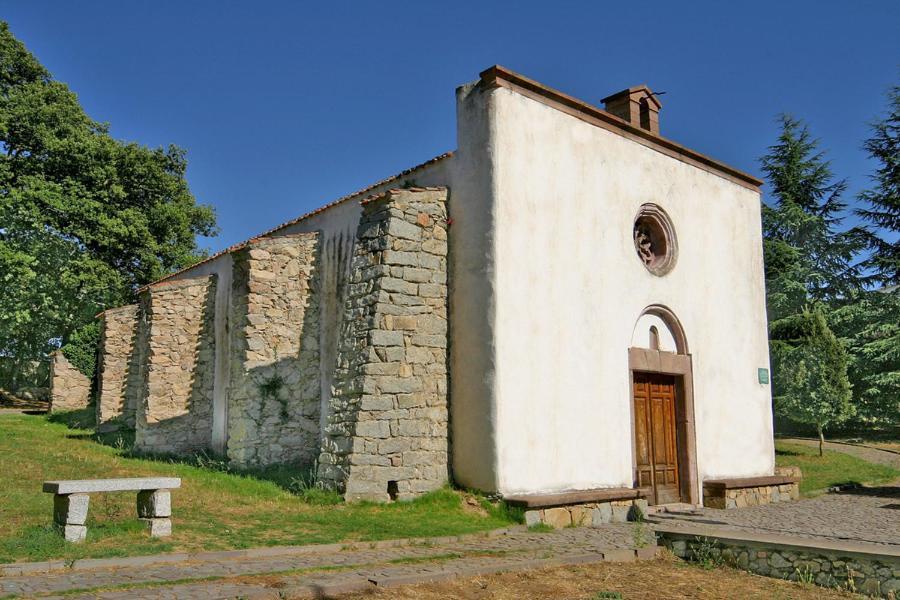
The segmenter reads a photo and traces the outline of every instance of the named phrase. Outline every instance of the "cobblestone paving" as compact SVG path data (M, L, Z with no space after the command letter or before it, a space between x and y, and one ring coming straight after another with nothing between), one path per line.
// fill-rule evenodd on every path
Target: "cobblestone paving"
M653 517L652 521L660 521L672 526L681 523L696 523L729 529L791 535L811 539L824 539L885 544L900 548L900 487L885 486L861 489L793 502L731 510L705 508L694 511L690 514L663 514Z
M269 586L255 582L213 581L182 583L186 580L245 577L255 575L285 573L279 579L279 586L288 585L309 592L308 586L314 583L330 584L367 581L372 578L433 574L459 574L469 569L512 568L524 561L594 555L634 547L636 529L633 524L612 524L599 529L583 528L562 530L550 533L533 533L522 530L495 537L466 537L462 540L408 546L371 548L371 544L362 543L345 550L326 549L307 553L237 558L78 571L61 571L24 576L0 577L0 595L47 596L67 592L66 598L80 597L72 591L84 590L83 597L120 598L211 598L254 597L258 594L278 594ZM114 588L147 582L165 586L126 590ZM322 568L347 570L301 574L284 572Z

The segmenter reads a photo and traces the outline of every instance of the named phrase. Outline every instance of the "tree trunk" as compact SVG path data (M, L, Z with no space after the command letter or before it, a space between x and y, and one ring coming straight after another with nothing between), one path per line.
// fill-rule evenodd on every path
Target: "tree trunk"
M819 456L822 457L824 453L824 442L825 442L823 429L821 426L817 426L817 428L819 439Z

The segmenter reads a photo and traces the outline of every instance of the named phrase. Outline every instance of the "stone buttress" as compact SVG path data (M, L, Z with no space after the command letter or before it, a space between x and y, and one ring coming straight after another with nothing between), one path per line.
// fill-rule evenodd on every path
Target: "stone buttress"
M319 459L319 479L323 484L344 493L346 500L381 500L409 498L440 487L448 481L447 337L447 190L443 188L414 188L389 191L365 201L358 231L340 337L331 404Z
M316 232L256 239L234 255L230 324L232 331L230 348L231 358L228 410L227 456L232 463L241 467L289 464L312 465L318 457L320 429L319 299L318 245L320 236Z
M148 328L146 336L141 336L144 347L138 350L145 359L142 402L137 414L135 448L140 451L167 454L210 449L211 437L215 340L213 326L216 279L215 275L163 283L146 289L141 296L141 312Z
M102 431L115 430L122 426L129 428L135 428L135 416L142 394L142 358L136 352L141 345L137 340L139 333L139 307L135 304L105 310L101 316L101 333L99 361L98 396L96 407L98 428Z
M90 404L91 381L70 363L61 351L56 351L51 356L51 412L65 411L83 409Z

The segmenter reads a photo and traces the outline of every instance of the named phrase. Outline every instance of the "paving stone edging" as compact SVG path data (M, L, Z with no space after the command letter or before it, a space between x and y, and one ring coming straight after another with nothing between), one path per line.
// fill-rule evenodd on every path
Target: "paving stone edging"
M170 563L183 563L244 558L258 558L275 556L311 554L324 554L364 548L372 549L424 545L435 545L454 542L462 542L479 539L498 537L509 534L526 531L526 526L520 525L466 534L425 538L401 538L397 539L326 544L314 544L299 546L274 546L237 550L217 551L193 553L172 553L116 558L93 558L70 561L55 559L44 561L0 564L0 577L8 576L29 575L59 571L82 571L95 569L143 566Z

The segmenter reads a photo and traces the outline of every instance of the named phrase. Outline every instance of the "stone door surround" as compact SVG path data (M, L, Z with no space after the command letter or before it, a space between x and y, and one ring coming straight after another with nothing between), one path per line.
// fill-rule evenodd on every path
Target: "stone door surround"
M700 502L700 497L697 470L691 356L687 354L682 354L632 347L628 349L629 355L629 367L630 409L632 413L632 437L634 433L634 373L639 372L672 375L676 378L676 419L677 455L682 500L697 506ZM637 466L633 439L632 448L632 461L633 473Z
M139 518L147 523L149 532L152 537L165 537L171 535L171 496L170 491L181 487L181 478L155 477L157 478L132 478L47 481L43 483L43 493L54 493L54 521L64 536L66 541L78 543L85 540L87 531L86 524L90 494L100 492L137 491L137 510Z

